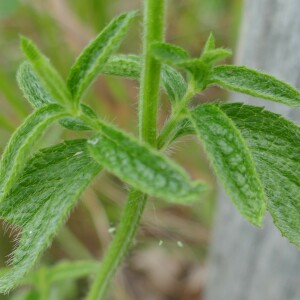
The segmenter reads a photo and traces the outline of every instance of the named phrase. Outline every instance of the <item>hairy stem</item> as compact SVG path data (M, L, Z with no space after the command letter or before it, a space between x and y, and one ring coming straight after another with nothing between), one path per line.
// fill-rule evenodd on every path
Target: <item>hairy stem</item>
M159 94L160 78L160 70L161 66L159 62L154 59L151 55L151 47L154 42L159 42L163 40L164 32L164 20L165 0L145 0L144 23L144 41L143 66L141 82L141 87L139 107L139 117L140 139L154 146L156 145L157 123L157 114Z
M144 39L143 68L140 92L139 113L139 123L140 137L141 141L148 143L153 146L156 147L157 117L160 81L160 63L155 60L151 57L151 45L153 42L162 41L164 34L164 20L165 0L145 0L144 23ZM134 238L147 200L147 196L141 192L133 189L129 192L128 200L122 216L115 236L102 263L99 271L86 300L104 300L111 281L117 269L127 254Z
M146 196L138 191L132 190L129 194L127 203L120 222L115 236L101 265L100 271L97 275L89 294L87 300L94 300L99 299L104 300L111 281L117 269L130 248L140 221L141 217L146 201Z

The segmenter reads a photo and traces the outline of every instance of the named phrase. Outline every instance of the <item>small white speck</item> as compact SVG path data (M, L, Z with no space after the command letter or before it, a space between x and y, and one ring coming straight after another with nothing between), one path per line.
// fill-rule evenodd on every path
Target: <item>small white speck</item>
M177 246L181 248L183 247L183 243L181 241L177 241Z
M88 140L88 143L92 145L96 145L99 141L99 138L96 138Z
M82 151L80 151L78 152L77 152L73 155L76 156L80 155L84 152Z
M32 235L33 231L29 231L29 234Z
M112 234L116 231L116 228L114 227L110 227L108 230L109 233Z
M162 241L164 240L160 240L158 244L158 246L162 246L164 242Z

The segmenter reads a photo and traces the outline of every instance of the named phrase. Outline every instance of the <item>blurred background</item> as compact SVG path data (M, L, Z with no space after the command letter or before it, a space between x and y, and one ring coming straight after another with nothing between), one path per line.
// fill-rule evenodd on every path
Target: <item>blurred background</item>
M114 300L140 299L147 300L186 300L201 299L206 278L206 260L210 242L211 230L214 218L215 188L193 206L182 206L172 205L156 199L149 201L133 249L116 278L110 297ZM33 39L65 78L75 58L89 40L95 36L111 18L123 11L141 7L141 0L22 0L0 0L0 150L2 151L11 134L31 110L17 86L15 78L17 69L24 58L19 49L19 35L25 35ZM44 255L36 270L36 279L45 270L63 261L86 260L100 260L113 235L126 199L126 188L116 177L103 172L87 190L64 228L60 230L52 245ZM234 49L239 29L242 0L169 0L167 36L168 42L177 44L187 49L195 56L199 54L210 32L214 33L218 45ZM137 134L137 99L138 87L135 82L112 77L101 76L93 85L85 99L100 115L133 133ZM202 149L190 136L179 141L169 154L186 168L193 178L200 178L215 186L215 181ZM49 299L81 299L86 292L91 277L72 279L64 279L51 285ZM135 23L119 51L123 53L141 53L141 19ZM44 147L60 142L64 139L81 137L83 133L74 133L53 125L38 147ZM1 225L0 234L0 263L2 268L13 247L13 236ZM0 296L0 299L40 299L38 295L38 283L33 287L29 284L22 286L8 296ZM217 88L210 88L206 93L197 97L195 103L219 99L226 100L227 95ZM171 109L164 94L160 106L160 124L161 126Z

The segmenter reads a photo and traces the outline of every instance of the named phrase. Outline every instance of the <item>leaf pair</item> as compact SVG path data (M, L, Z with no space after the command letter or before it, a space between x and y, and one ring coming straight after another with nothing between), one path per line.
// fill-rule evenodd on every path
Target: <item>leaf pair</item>
M245 105L238 103L232 104L210 104L199 106L191 112L191 119L197 134L203 143L218 177L225 188L228 194L243 216L256 225L261 225L265 209L268 209L281 233L288 238L290 242L300 246L300 221L299 217L300 205L300 196L299 169L300 157L299 153L300 145L300 128L291 122L276 114L266 111L262 108ZM191 128L187 126L189 134Z

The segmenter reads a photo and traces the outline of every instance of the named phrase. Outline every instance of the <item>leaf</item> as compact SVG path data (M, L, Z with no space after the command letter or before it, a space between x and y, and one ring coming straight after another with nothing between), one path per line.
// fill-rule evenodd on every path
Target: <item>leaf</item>
M132 79L139 80L140 79L141 69L141 60L139 56L135 55L116 55L111 57L105 65L102 71L103 74L107 75L118 76Z
M0 292L7 292L22 280L25 275L33 266L36 261L48 246L59 228L62 226L70 212L75 205L81 193L101 169L98 163L91 158L87 149L85 140L72 140L40 151L28 162L18 181L4 200L0 205L0 217L10 224L21 228L18 245L14 251L11 261L12 268L6 273L0 277Z
M294 88L288 84L275 78L275 77L241 66L235 66L225 65L216 67L213 70L211 78L211 83L215 84L228 89L261 98L283 103L290 106L300 107L300 93Z
M145 145L141 144L133 138L110 126L102 124L101 134L89 140L89 148L94 158L105 168L136 189L148 194L175 202L182 203L199 198L199 196L204 189L204 185L199 182L191 182L185 172L178 166L169 159L153 149Z
M191 57L190 56L187 51L177 46L171 44L159 42L157 42L152 45L151 51L152 49L152 55L158 60L164 63L174 65L183 60L189 59Z
M15 182L23 168L32 151L32 149L49 125L60 118L66 115L63 108L57 105L53 104L38 109L28 117L18 129L13 134L2 156L0 163L0 202Z
M83 121L79 118L73 117L66 117L62 119L59 122L61 125L68 129L76 131L81 131L92 130L92 128L90 127ZM97 116L95 112L88 106L84 104L82 104L80 105L82 114L84 114L93 119L97 119Z
M263 109L264 108L250 106L239 103L221 105L220 109L230 117L239 129L251 152L267 196L267 208L270 212L276 225L283 235L287 237L289 241L300 247L300 180L299 182L300 174L300 127L278 115Z
M206 63L209 64L213 64L219 61L221 61L231 56L232 55L232 51L228 49L218 48L207 52L201 56L201 60Z
M140 80L141 68L141 60L139 56L133 55L119 55L117 56L113 56L107 63L104 68L102 72L107 75L119 76L133 79ZM184 79L181 74L168 65L162 65L162 83L163 87L170 99L174 103L180 101L183 97L186 92L187 87Z
M242 215L246 217L253 224L260 226L265 212L265 195L255 165L248 148L241 134L229 117L219 108L215 105L206 104L208 105L201 105L191 112L191 117L197 134L203 143L209 158L216 172L216 174L222 183L227 193Z
M42 106L56 102L47 92L43 86L41 82L33 70L29 62L25 61L20 66L17 73L17 79L19 87L22 91L25 97L34 108L42 107Z
M164 88L166 91L172 103L176 103L182 100L187 90L187 86L185 81L181 74L175 70L171 67L166 65L163 65L162 70L162 81Z
M206 42L202 52L202 55L204 55L208 52L215 49L215 39L212 33L211 32Z
M91 275L97 271L100 267L100 263L97 261L91 261L88 260L84 261L65 261L61 262L56 265L47 268L43 267L43 271L46 272L46 278L48 285L54 284L66 280L73 280L77 279ZM23 284L37 285L39 274L40 270L39 270L28 274L28 275L23 282Z
M129 26L136 15L136 12L130 12L121 15L110 22L104 29L83 51L77 59L70 72L67 83L69 89L76 103L79 103L80 99L87 88L101 71L103 70L105 65L109 58L117 49L128 30Z
M48 58L44 56L33 42L25 37L21 37L21 48L23 52L29 61L34 71L41 81L43 86L52 99L55 99L56 102L66 105L70 104L72 100L69 92L64 81L56 70L50 63Z

